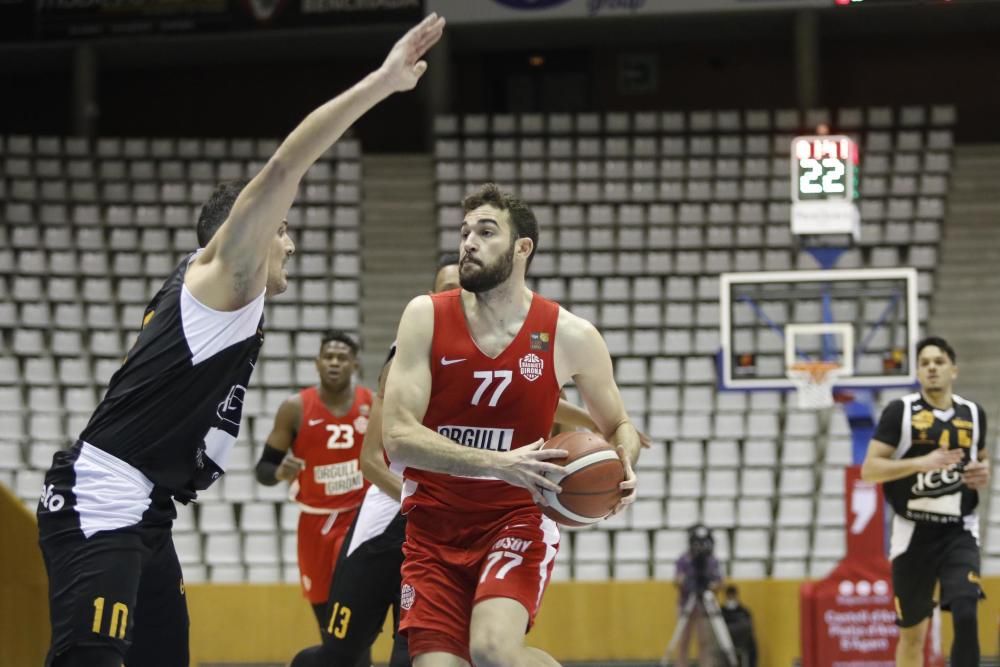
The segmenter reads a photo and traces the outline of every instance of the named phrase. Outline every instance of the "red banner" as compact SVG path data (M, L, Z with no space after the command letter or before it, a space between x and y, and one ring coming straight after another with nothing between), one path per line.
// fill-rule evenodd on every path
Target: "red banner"
M847 555L825 579L803 585L800 591L802 656L802 667L893 667L898 631L891 581L891 566L885 556L884 535L884 504L881 486L861 481L859 465L845 469L846 535ZM929 639L937 635L935 623L931 629L924 663L929 667L942 664L939 653Z

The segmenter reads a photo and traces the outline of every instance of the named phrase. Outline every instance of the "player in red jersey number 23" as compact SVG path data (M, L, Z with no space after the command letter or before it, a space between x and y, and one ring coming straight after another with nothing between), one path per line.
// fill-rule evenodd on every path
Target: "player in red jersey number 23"
M383 428L384 445L394 465L405 467L402 510L408 515L401 592L402 621L415 667L493 667L558 665L550 655L525 645L525 635L537 612L560 540L555 523L541 514L542 489L560 490L545 474L563 471L548 460L566 455L564 450L539 450L551 428L561 386L574 381L603 436L616 446L627 470L619 510L634 499L635 477L631 467L641 448L638 434L630 422L617 387L607 346L593 325L527 289L524 278L538 241L538 225L528 205L488 184L462 202L465 213L461 226L460 290L418 297L409 303L399 324L396 359L387 381Z

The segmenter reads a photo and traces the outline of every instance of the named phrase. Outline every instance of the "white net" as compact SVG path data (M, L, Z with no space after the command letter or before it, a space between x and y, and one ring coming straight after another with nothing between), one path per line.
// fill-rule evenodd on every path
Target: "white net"
M797 393L797 408L802 409L820 409L834 406L833 386L837 378L841 376L843 369L839 364L831 362L801 362L787 368L787 377L796 385Z

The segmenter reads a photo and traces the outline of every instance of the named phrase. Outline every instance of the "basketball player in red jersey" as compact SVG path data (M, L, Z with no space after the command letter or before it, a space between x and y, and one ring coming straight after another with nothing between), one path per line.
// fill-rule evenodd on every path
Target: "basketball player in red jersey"
M344 332L330 331L323 336L316 362L320 385L307 388L285 400L280 407L256 470L257 480L266 485L273 485L283 480L293 482L292 493L301 508L298 529L298 563L303 594L310 601L321 629L326 619L326 606L331 579L342 545L369 485L363 478L359 461L372 403L372 392L351 382L357 367L358 344Z
M389 373L383 415L383 444L394 465L404 466L403 511L408 514L401 591L402 623L415 667L527 667L559 664L550 656L523 643L548 581L560 537L555 524L540 513L541 489L560 490L545 474L560 474L563 469L547 460L564 456L565 450L539 450L551 428L561 386L574 381L602 435L618 449L627 474L618 511L634 500L635 476L631 469L640 449L639 437L624 408L605 343L594 326L527 289L524 277L538 242L537 222L529 207L490 183L463 201L460 281L463 289L414 299L407 307L399 324L396 359Z

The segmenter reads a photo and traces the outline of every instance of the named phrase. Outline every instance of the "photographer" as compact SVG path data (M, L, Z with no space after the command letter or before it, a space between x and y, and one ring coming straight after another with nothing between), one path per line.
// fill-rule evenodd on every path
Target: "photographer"
M691 615L681 634L677 652L675 666L680 667L688 667L688 651L692 634L697 633L699 656L698 664L702 667L715 665L715 653L708 616L701 599L705 591L717 591L723 582L720 564L713 554L714 542L710 529L703 525L697 524L688 529L688 550L677 559L675 574L675 583L679 591L679 619L693 596L696 601L692 606ZM663 667L669 664L669 645L660 662Z
M725 601L722 607L721 611L741 665L745 667L757 667L757 646L753 628L753 620L750 611L740 602L736 586L728 585L725 589Z

